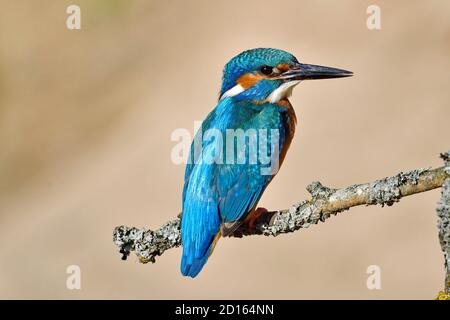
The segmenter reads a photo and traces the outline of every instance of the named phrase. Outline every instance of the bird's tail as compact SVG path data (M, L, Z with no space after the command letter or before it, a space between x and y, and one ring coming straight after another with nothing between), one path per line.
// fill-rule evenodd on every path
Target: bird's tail
M183 253L181 263L181 273L185 276L189 276L193 278L196 277L203 267L212 253L214 249L217 242L221 236L221 230L213 237L211 242L208 248L203 255L199 257L191 258L189 253L183 248Z

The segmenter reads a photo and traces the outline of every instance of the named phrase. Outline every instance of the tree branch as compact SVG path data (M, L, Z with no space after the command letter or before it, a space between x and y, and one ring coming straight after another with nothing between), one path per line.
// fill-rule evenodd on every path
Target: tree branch
M312 196L311 200L302 201L285 210L268 212L258 217L251 230L247 223L243 225L230 236L239 237L250 235L261 234L268 236L277 236L284 233L289 233L326 220L331 216L355 206L364 205L386 205L390 206L397 202L403 197L441 187L446 181L446 186L443 190L443 199L439 208L441 243L446 254L447 268L448 272L449 244L449 193L450 170L448 160L446 166L433 169L421 169L410 171L405 173L401 172L396 175L364 184L360 184L340 189L334 189L323 186L320 182L313 182L306 188ZM155 262L155 257L161 255L167 250L181 245L180 222L180 217L164 224L156 231L123 226L115 227L113 234L113 240L122 255L122 259L126 260L131 251L134 251L142 263ZM447 272L447 284L449 278Z
M444 252L444 263L446 271L446 274L444 286L444 291L440 292L437 299L442 300L450 300L450 178L447 177L443 185L442 189L441 198L436 209L438 217L438 227L440 244L443 252ZM445 154L441 154L442 159L446 162L445 170L448 175L450 172L450 151Z

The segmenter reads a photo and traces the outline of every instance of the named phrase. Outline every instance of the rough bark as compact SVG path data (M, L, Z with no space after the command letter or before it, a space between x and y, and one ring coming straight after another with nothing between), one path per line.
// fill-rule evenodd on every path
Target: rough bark
M443 300L450 300L450 178L447 177L442 187L441 198L436 209L438 217L438 226L439 238L441 247L444 254L444 264L446 272L444 287L443 291L438 294L438 299ZM445 169L448 176L450 172L450 151L448 153L440 155L446 163Z
M306 188L313 197L309 200L305 200L293 205L289 209L267 212L258 217L251 228L246 223L230 236L237 237L260 234L268 236L277 236L284 233L289 233L325 221L330 217L355 206L366 205L386 205L390 206L397 202L403 197L441 187L446 183L443 189L443 196L438 208L439 224L439 232L442 248L445 254L447 273L446 292L448 292L449 241L450 237L449 224L449 194L450 174L448 156L447 152L446 157L446 166L433 169L420 169L398 174L368 183L354 185L340 189L334 189L323 186L320 182L313 182ZM123 226L116 227L113 233L113 240L122 255L122 259L126 260L131 251L134 251L142 263L155 262L155 257L161 255L167 250L181 245L180 222L180 217L164 224L158 229L154 231L148 229Z

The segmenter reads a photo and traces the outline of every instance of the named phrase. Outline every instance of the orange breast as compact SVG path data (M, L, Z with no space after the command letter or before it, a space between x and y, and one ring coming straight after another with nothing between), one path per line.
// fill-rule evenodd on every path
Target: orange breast
M280 167L281 167L292 140L295 133L295 129L297 121L296 115L294 110L291 104L288 99L283 99L278 102L278 105L287 109L288 121L286 124L286 133L287 133L285 142L282 148L280 156Z

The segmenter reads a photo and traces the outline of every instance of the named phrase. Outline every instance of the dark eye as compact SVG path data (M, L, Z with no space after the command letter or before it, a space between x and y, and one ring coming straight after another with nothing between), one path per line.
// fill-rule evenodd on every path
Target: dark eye
M272 73L273 69L272 67L265 65L263 66L262 66L260 70L262 74L263 73L265 75L270 75Z

